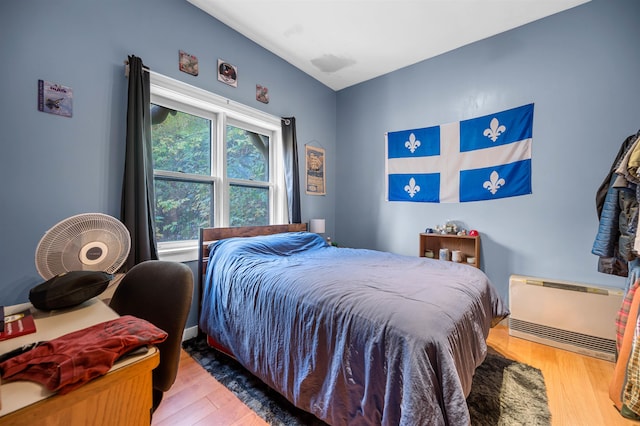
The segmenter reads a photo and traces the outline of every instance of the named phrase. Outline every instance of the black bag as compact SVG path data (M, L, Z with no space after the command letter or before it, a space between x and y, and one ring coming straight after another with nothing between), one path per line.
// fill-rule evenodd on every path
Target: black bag
M42 310L48 310L62 309L75 306L104 292L113 278L113 275L105 272L97 271L70 271L70 272L59 274L31 289L29 293L29 299L35 308Z

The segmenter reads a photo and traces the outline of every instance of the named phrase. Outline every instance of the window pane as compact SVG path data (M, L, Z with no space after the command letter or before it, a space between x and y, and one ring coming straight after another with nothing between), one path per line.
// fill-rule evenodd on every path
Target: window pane
M194 115L151 104L152 126L152 145L154 165L154 169L194 174L211 175L211 121Z
M227 125L227 177L235 179L240 179L260 181L264 182L268 180L268 175L269 137L233 126Z
M232 185L231 184L229 197L230 201L230 213L229 218L230 226L252 226L269 225L269 192L268 188L260 188Z
M155 212L156 238L158 242L189 240L198 239L199 235L199 228L213 226L211 219L213 187L212 183L206 183L170 180L157 178L154 180L155 186Z

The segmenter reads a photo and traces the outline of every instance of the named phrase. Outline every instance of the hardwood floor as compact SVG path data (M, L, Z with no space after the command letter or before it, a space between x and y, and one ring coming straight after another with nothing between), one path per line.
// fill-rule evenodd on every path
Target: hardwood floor
M577 354L509 336L507 327L500 325L490 331L488 343L491 348L506 357L526 363L540 369L543 373L546 384L553 426L593 426L640 425L640 423L624 419L617 411L608 397L608 389L614 366L613 363ZM224 426L255 426L267 424L241 402L229 391L212 377L187 354L183 351L177 380L153 416L152 426L203 426L207 425Z
M152 421L152 426L243 426L253 426L266 425L268 424L245 405L230 391L216 380L183 350L181 356L179 371L176 381L172 387L164 396L163 400L153 416Z

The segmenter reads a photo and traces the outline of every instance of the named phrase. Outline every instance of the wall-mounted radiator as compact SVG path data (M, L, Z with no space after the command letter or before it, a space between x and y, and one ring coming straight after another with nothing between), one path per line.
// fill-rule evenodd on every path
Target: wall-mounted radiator
M616 333L615 320L623 298L623 289L593 286L565 281L544 279L517 275L511 275L509 283L509 304L511 313L509 321L509 334L513 336L598 358L614 361L616 349Z

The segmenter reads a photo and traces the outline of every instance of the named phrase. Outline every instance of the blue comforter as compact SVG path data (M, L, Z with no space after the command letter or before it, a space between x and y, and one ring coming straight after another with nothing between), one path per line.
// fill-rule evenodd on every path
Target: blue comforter
M468 425L469 417L466 401L475 369L486 357L486 338L490 327L509 313L483 271L467 265L369 250L331 247L318 235L304 232L221 240L212 245L204 289L200 325L204 331L230 350L242 365L294 404L332 425Z

